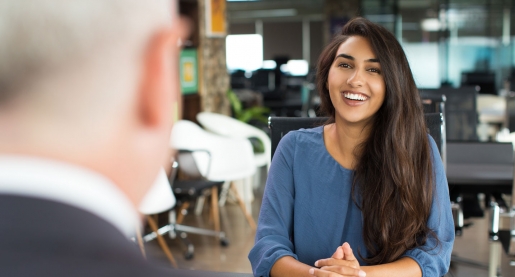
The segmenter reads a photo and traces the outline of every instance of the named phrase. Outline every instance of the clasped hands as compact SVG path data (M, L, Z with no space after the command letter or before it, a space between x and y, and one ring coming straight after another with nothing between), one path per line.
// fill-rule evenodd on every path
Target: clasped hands
M365 277L366 273L362 270L360 268L359 262L357 261L349 244L346 241L343 245L338 247L333 255L329 258L325 259L321 259L315 262L315 266L318 268L312 268L308 271L311 275L319 277L339 277L343 276L348 277Z

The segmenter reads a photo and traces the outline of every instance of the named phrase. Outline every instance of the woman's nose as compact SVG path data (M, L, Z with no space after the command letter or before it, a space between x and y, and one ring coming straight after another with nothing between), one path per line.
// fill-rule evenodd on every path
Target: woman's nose
M359 87L363 85L363 77L360 72L359 70L355 70L349 77L346 83L352 87Z

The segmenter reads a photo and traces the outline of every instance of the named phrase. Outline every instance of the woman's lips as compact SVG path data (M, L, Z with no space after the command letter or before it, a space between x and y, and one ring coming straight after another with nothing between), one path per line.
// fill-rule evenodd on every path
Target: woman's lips
M346 91L341 93L342 98L344 102L345 103L350 106L359 106L364 104L369 98L369 97L361 93L351 92Z

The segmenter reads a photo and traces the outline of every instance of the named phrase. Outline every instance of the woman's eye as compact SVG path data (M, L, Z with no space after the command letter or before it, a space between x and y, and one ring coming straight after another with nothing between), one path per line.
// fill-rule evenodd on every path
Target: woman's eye
M345 63L341 63L337 66L345 68L350 68L350 65Z
M377 68L370 68L368 71L375 73L380 73L381 71Z

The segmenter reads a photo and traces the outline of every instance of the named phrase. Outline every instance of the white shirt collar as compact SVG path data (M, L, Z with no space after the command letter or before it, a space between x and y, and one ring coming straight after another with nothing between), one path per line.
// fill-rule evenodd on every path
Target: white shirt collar
M12 156L0 155L0 194L12 194L46 199L63 203L77 207L90 212L104 219L112 224L128 237L133 237L137 228L140 228L141 223L137 212L132 204L119 188L105 177L88 169L57 161L25 156Z

